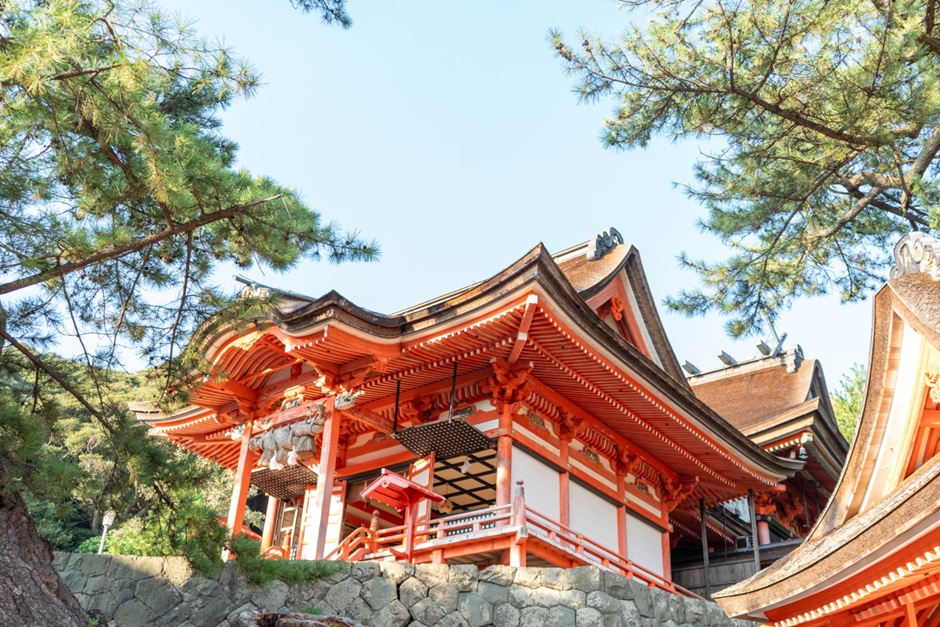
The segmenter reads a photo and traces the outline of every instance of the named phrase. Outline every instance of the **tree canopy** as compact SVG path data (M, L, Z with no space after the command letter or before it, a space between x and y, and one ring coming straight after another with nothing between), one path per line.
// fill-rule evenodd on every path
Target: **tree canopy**
M375 259L378 246L325 221L291 189L237 167L237 144L222 134L219 113L236 98L250 96L259 84L258 72L223 46L197 37L190 24L177 22L148 3L56 0L24 0L0 3L0 500L19 490L49 497L51 488L89 480L102 491L95 506L122 508L145 497L182 517L194 512L169 494L174 481L197 483L201 472L149 441L127 415L126 395L115 390L124 357L132 350L150 362L158 390L194 367L185 350L189 335L207 316L222 309L234 314L266 303L235 297L214 283L213 272L220 263L288 270L303 258L327 257L332 262ZM62 392L74 400L71 409L96 422L106 444L83 478L81 465L57 463L55 450L72 451L60 420L65 413ZM349 26L344 0L293 0L294 6L320 13L324 20ZM52 357L49 351L65 343L81 357L68 363ZM8 554L0 546L0 572L13 572L20 566L3 563ZM19 505L3 501L0 518ZM9 591L0 576L0 606Z
M864 408L867 377L867 369L861 364L854 364L840 379L839 388L833 392L831 398L837 424L840 432L851 443L854 437L858 422Z
M936 0L853 0L837 3L812 0L761 2L754 0L620 0L644 26L631 26L615 42L582 32L577 43L568 43L559 31L550 35L557 52L576 81L576 91L585 101L611 97L618 103L601 136L607 146L628 149L646 146L657 135L679 140L711 138L717 147L699 162L687 193L707 207L708 215L699 225L732 248L732 255L716 263L683 255L680 262L698 273L704 285L667 300L669 306L691 315L715 310L729 316L728 331L735 336L758 332L796 297L836 291L847 301L858 299L883 280L890 248L899 235L912 229L934 230L940 217L937 155L940 150L940 37Z

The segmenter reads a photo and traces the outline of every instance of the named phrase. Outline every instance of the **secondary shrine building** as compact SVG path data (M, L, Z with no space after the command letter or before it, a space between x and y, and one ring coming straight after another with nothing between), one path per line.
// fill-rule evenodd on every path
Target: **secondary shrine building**
M920 232L904 236L895 248L896 263L890 279L875 297L868 380L864 406L847 462L826 509L804 543L787 556L748 580L714 595L728 615L763 621L777 627L816 627L850 625L861 627L935 627L940 624L940 329L940 243Z
M703 510L752 493L784 492L782 482L804 466L802 461L774 457L697 399L683 376L662 327L637 252L614 230L552 256L540 245L491 278L390 316L371 312L331 292L317 299L285 292L268 315L235 327L209 321L195 342L212 369L192 388L189 407L168 416L136 408L152 433L237 472L228 524L240 532L249 483L269 495L262 545L271 557L452 563L573 566L595 564L673 591L669 551L675 543L702 544Z

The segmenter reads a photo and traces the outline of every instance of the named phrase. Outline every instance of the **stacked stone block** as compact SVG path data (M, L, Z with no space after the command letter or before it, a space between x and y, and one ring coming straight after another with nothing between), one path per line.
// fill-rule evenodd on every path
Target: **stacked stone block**
M56 554L56 564L65 582L85 608L100 610L113 627L233 627L239 624L239 616L247 611L301 612L344 615L370 627L679 627L750 627L751 623L731 620L713 603L679 597L593 566L570 569L491 566L481 570L471 565L413 565L391 562L350 563L347 569L327 579L290 586L278 580L263 588L248 584L234 563L227 564L219 577L213 579L195 575L182 558L160 558Z

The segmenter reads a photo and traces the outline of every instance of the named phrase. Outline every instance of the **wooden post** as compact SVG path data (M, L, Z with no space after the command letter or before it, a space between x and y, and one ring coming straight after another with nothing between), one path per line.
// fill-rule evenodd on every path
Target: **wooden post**
M753 489L748 488L748 499L749 513L751 524L753 550L756 572L761 570L759 541L756 516L754 494Z
M570 472L567 472L569 461L569 441L561 437L559 449L562 466L567 471L559 474L560 523L565 526L570 526Z
M757 525L759 546L760 544L761 546L770 544L770 533L769 522L766 520L758 520Z
M413 562L414 541L415 531L415 521L417 514L417 504L411 504L405 510L405 523L404 552L409 563Z
M629 559L627 552L627 532L626 528L627 522L626 504L621 504L617 507L618 543L618 550L622 558ZM622 499L626 499L626 477L618 472L616 477L617 481L617 488L618 496Z
M918 622L916 616L916 612L913 603L907 602L904 606L905 610L905 614L907 619L906 627L918 627Z
M525 527L526 518L524 492L523 481L518 481L516 493L512 503L512 515L513 525L519 528L517 531L509 551L509 565L515 567L526 567L526 545L527 531Z
M704 578L705 586L705 598L711 601L711 591L709 569L709 558L707 532L706 513L704 503L704 498L699 498L701 525L701 534L703 557Z
M379 514L379 510L374 508L370 524L370 531L369 552L374 553L378 551Z
M512 445L513 441L511 436L512 424L512 415L507 405L499 416L499 429L501 434L498 439L497 450L496 501L496 505L505 505L510 504L512 499L511 480Z
M322 438L319 469L314 502L309 517L311 530L316 533L314 548L314 559L324 559L331 498L336 468L338 450L341 415L334 408L334 396L326 399L326 416Z
M268 495L267 506L264 525L261 542L261 551L263 552L272 546L274 533L280 501L275 496Z
M236 473L227 521L227 526L231 535L238 535L243 527L243 520L254 457L248 447L252 432L253 423L249 421L244 424L244 431L242 436Z

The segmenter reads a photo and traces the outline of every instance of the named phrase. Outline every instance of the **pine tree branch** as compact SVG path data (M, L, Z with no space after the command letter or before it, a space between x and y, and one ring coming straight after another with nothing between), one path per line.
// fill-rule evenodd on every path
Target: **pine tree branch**
M237 205L203 215L197 218L134 240L125 244L108 246L77 261L66 263L47 270L0 285L0 295L10 293L54 278L61 277L99 262L120 257L152 245L171 237L189 232L217 221L238 215L253 207L281 198L284 194L278 194L241 205Z
M117 437L117 431L101 411L89 403L82 393L73 386L49 363L38 356L8 333L5 328L0 328L0 337L8 343L48 376L54 380L89 412L92 416L96 418L99 422L112 437Z

